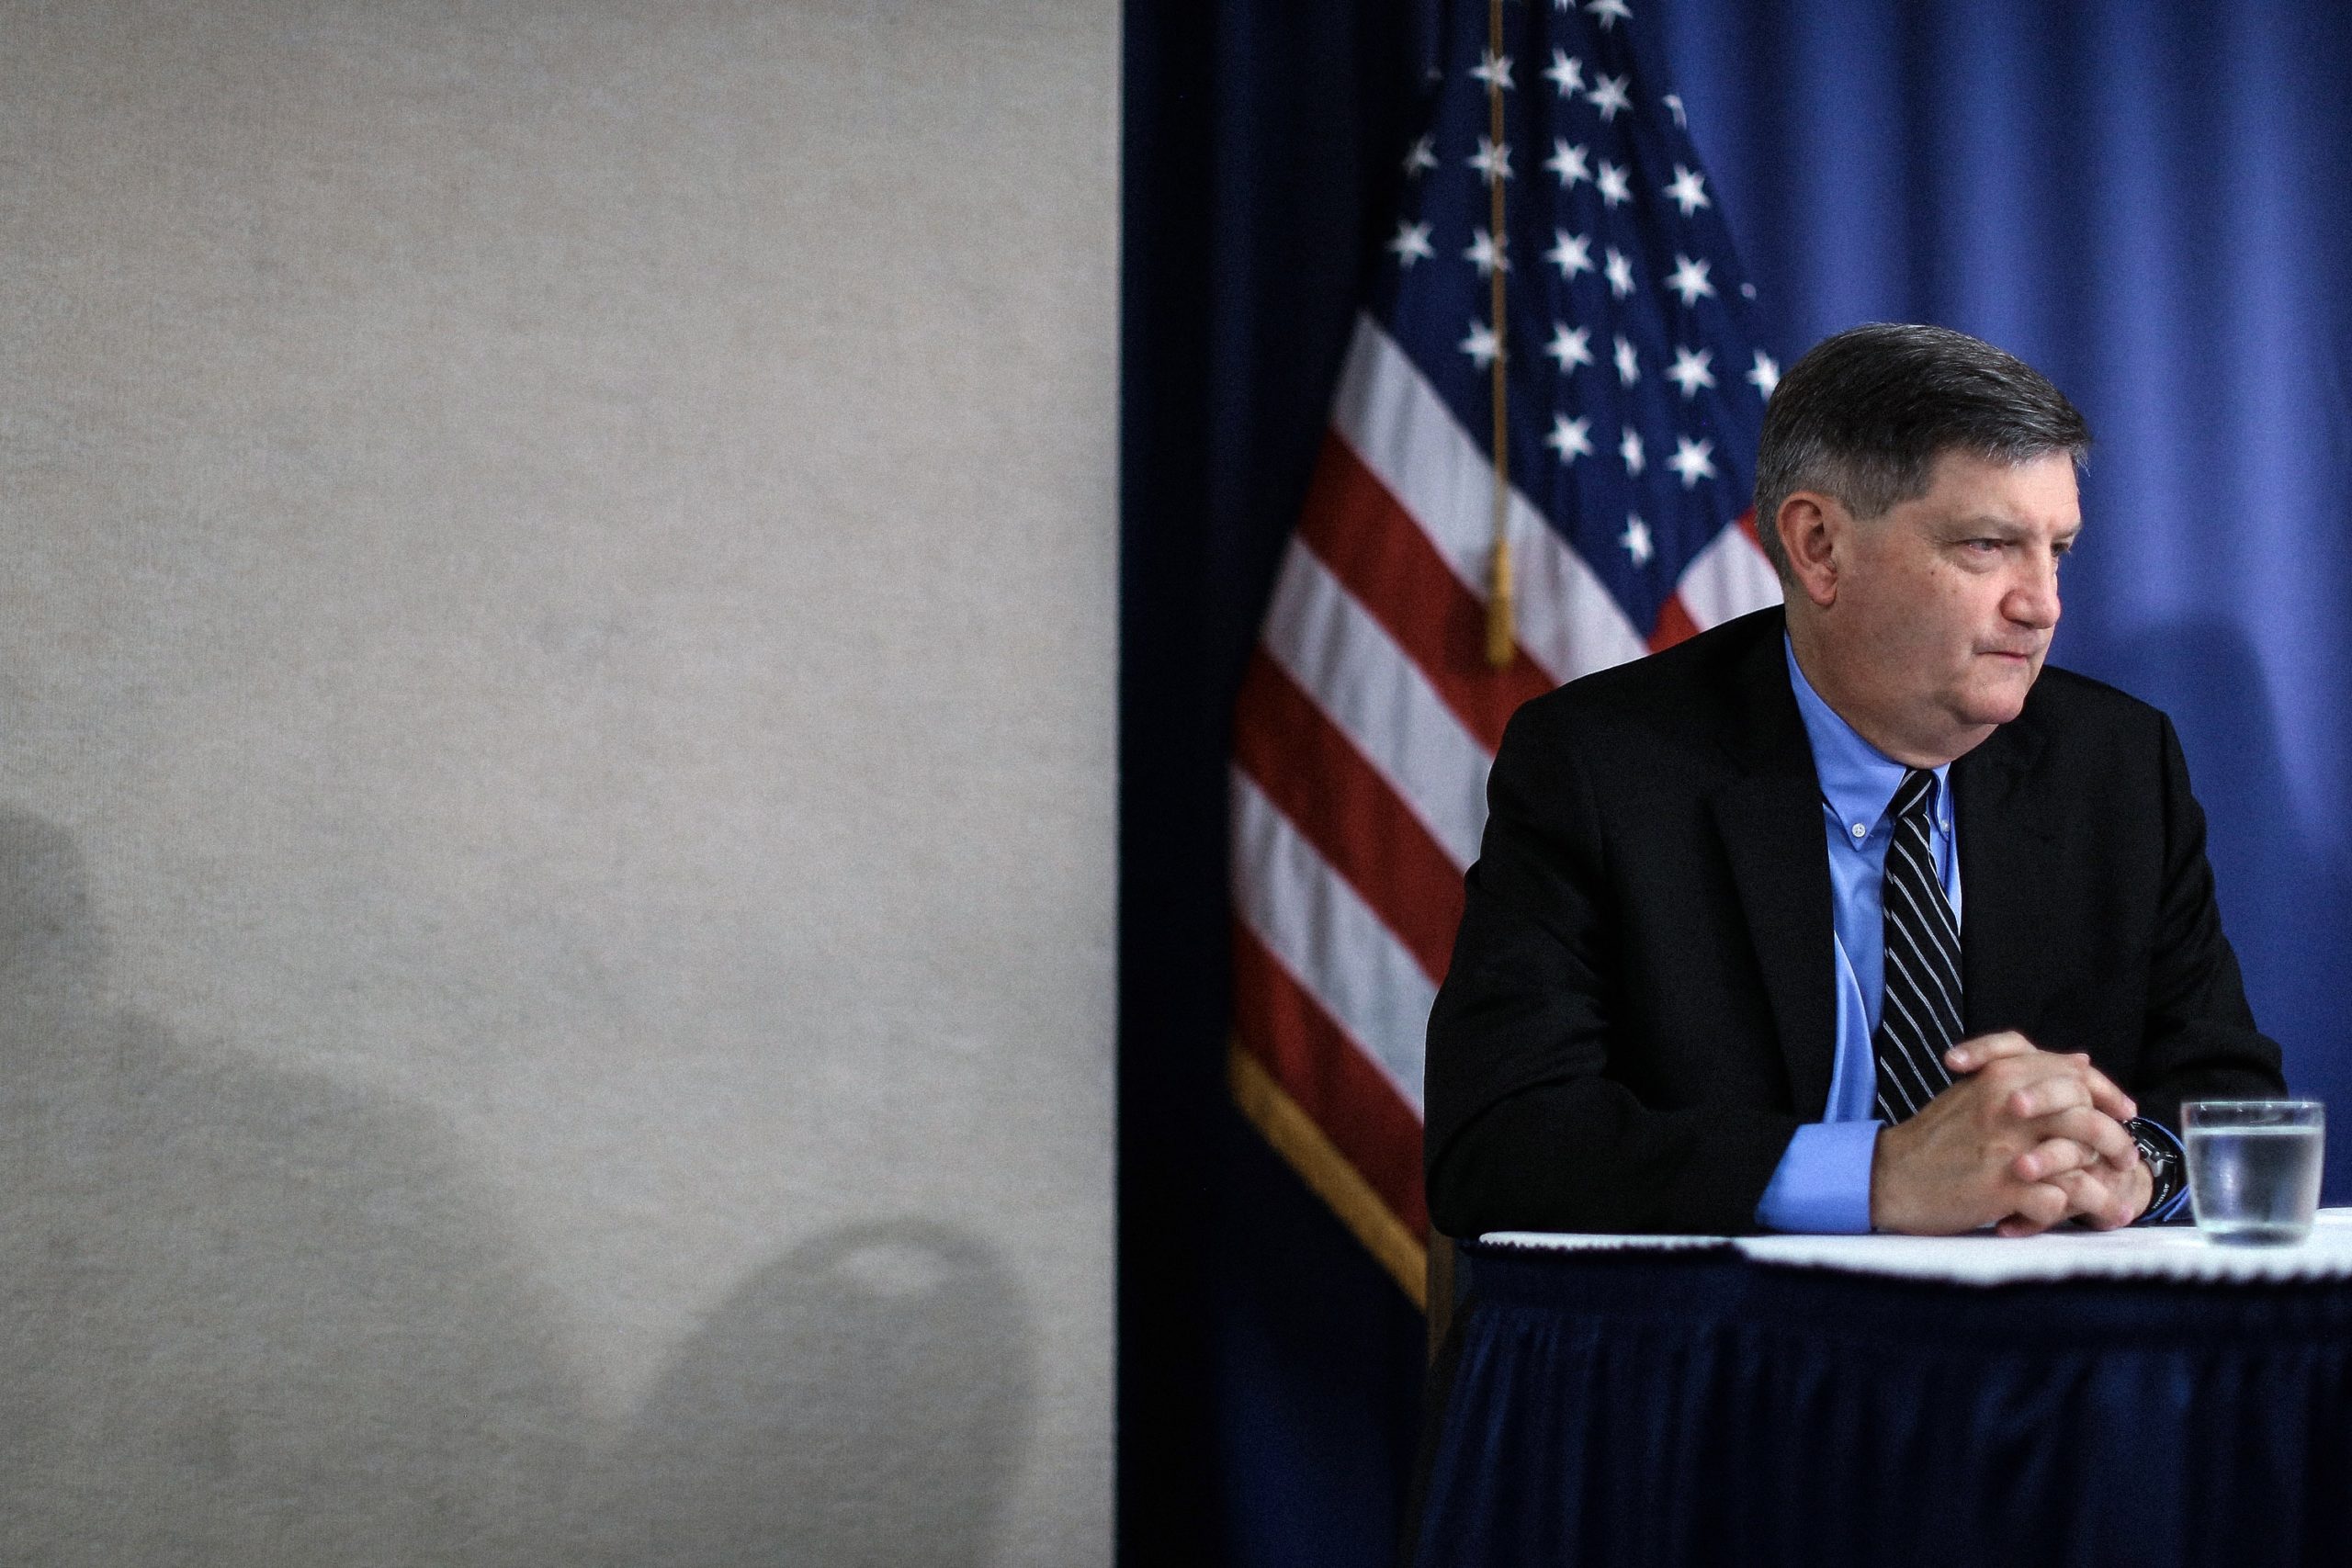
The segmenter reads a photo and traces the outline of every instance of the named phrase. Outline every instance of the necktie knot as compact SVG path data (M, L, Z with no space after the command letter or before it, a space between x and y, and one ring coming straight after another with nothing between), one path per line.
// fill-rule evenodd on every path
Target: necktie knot
M1936 776L1931 770L1913 769L1907 772L1896 789L1892 805L1893 815L1898 819L1925 814L1936 783Z

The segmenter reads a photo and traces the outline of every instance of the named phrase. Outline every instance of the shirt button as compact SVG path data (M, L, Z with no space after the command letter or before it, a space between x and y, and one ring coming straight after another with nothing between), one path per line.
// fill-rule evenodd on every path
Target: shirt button
M1866 838L1868 829L1865 824L1858 821L1851 825L1850 831L1853 838L1858 840Z

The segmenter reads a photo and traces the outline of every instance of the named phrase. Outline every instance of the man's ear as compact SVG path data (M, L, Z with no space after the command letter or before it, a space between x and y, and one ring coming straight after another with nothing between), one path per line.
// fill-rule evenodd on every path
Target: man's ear
M1826 609L1836 599L1838 573L1834 548L1833 522L1842 520L1842 512L1833 520L1834 499L1815 492L1796 491L1785 498L1773 520L1797 584L1815 605Z

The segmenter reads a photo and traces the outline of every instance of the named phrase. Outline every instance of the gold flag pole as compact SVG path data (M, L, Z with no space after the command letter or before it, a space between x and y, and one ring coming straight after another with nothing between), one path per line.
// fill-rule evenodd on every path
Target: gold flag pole
M1490 305L1495 350L1491 364L1492 441L1491 576L1486 630L1486 653L1490 667L1502 670L1512 661L1514 641L1511 562L1508 535L1510 482L1508 474L1507 365L1504 259L1505 198L1501 160L1505 134L1501 62L1503 41L1502 0L1489 0L1489 73L1487 86L1491 143L1497 163L1488 169L1490 228L1494 254L1490 276Z

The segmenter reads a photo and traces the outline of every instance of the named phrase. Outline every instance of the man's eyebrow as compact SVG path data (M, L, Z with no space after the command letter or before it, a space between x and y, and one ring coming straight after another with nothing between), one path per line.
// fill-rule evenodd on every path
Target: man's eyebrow
M1995 536L2006 539L2017 539L2030 536L2037 531L2032 525L1993 514L1983 514L1956 519L1950 525L1954 536ZM2080 536L2084 525L2077 523L2071 529L2054 536L2059 542L2070 542Z

